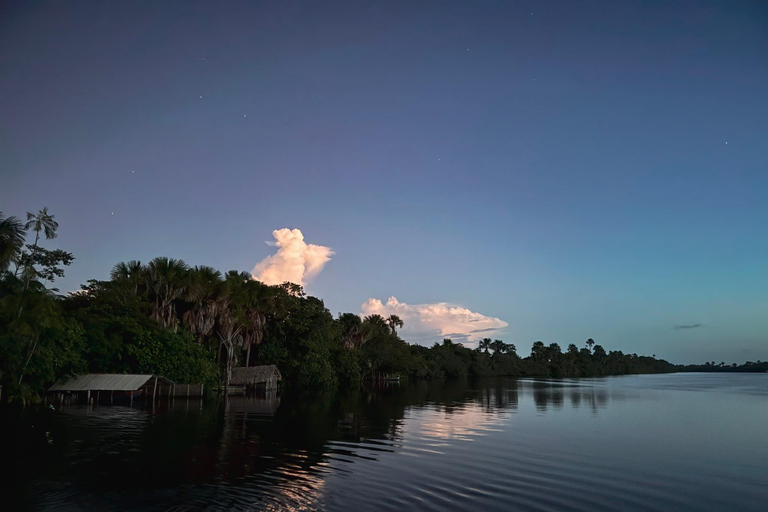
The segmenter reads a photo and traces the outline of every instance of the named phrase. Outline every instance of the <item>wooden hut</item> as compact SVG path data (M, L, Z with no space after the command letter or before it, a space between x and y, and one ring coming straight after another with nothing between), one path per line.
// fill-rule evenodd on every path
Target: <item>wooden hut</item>
M47 395L52 395L61 402L78 403L85 399L85 403L99 403L108 399L109 403L113 403L115 398L124 399L132 403L135 398L142 397L154 399L165 395L170 396L174 383L164 377L150 374L86 374L60 380L48 389Z
M235 392L239 391L247 393L254 390L258 387L262 387L267 390L276 389L282 378L278 368L274 365L263 365L265 366L245 367L237 367L233 369L230 381L230 386L235 388Z

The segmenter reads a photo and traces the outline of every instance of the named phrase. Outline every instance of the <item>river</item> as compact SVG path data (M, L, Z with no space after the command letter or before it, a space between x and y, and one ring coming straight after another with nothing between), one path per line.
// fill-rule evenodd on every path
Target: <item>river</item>
M13 472L3 478L4 510L104 511L341 510L658 511L765 511L768 498L768 374L671 374L564 380L491 380L438 383L419 382L350 394L267 396L219 403L215 399L163 402L154 410L113 406L67 406L5 415L2 419L3 466Z

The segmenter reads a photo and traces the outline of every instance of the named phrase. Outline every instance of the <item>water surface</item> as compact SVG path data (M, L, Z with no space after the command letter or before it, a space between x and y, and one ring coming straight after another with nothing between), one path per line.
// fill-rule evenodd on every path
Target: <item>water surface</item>
M768 374L674 374L566 380L502 380L412 384L369 392L315 396L272 396L221 403L179 400L151 411L142 408L69 406L43 414L31 412L3 421L5 450L16 469L5 494L17 509L76 511L107 510L198 511L235 510L416 510L621 511L726 510L765 511L768 500Z

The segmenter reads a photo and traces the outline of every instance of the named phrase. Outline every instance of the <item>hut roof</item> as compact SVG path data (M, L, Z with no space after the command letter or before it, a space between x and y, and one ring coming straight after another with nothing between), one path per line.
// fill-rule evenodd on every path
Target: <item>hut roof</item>
M139 389L151 380L155 378L155 375L117 374L85 374L66 379L62 379L49 388L49 391L95 391L99 390L116 391L134 391ZM166 384L171 384L173 382L163 377L157 376L159 382Z
M249 384L256 384L266 382L271 379L281 380L281 374L275 365L263 365L265 366L245 367L239 367L233 368L230 383L232 385L239 386Z

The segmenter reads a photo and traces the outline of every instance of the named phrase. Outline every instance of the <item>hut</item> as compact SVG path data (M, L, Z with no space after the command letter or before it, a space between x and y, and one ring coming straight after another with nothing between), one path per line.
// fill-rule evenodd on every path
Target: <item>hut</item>
M115 398L128 400L131 404L136 397L150 397L154 399L165 394L170 396L174 383L164 377L150 374L84 374L60 380L48 389L48 394L53 394L61 402L75 403L80 402L83 397L88 404L95 402L98 403L108 397L112 404Z
M282 378L278 368L274 365L263 365L265 366L245 367L239 367L233 368L229 384L238 391L248 393L254 390L258 387L262 387L267 390L276 389Z

